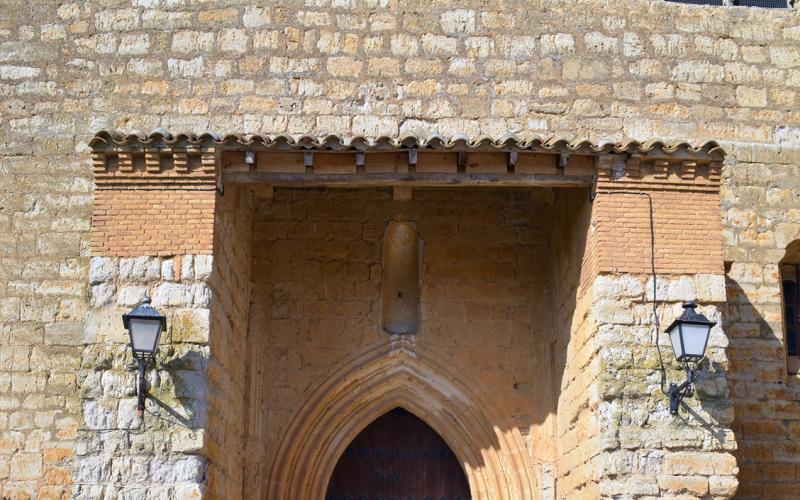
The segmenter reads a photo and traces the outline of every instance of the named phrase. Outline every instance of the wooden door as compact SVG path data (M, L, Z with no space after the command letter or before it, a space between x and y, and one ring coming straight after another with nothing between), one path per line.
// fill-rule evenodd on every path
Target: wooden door
M466 500L471 498L467 479L456 457L441 437L423 421L407 411L397 408L378 418L357 436L339 459L328 485L326 500Z

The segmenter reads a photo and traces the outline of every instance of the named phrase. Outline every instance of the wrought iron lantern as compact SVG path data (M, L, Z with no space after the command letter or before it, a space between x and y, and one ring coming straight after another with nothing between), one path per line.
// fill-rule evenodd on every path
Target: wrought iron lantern
M145 297L141 304L128 313L122 316L123 324L129 335L131 348L134 356L138 363L137 390L137 412L141 415L145 408L146 384L145 371L148 364L155 362L155 354L161 333L166 329L166 317L160 314L156 309L151 306L151 301L149 297Z
M687 374L687 380L679 385L671 383L669 389L670 413L677 414L683 397L692 395L692 387L694 376L694 370L690 367L690 363L696 363L703 359L711 329L716 323L696 311L697 302L691 301L683 304L684 313L667 328L666 332L669 336L676 359L683 364Z

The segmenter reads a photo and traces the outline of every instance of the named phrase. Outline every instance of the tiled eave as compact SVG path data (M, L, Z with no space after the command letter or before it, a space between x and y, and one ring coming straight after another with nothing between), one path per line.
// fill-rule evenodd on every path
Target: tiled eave
M390 138L346 137L331 134L325 137L270 135L173 134L159 128L149 134L137 132L127 134L102 130L90 142L93 154L95 180L98 185L133 186L155 182L178 184L253 184L295 186L446 186L451 185L546 186L582 186L604 181L632 181L708 189L717 187L725 151L713 140L697 147L685 142L668 143L657 140L597 144L584 139L527 137L511 135L495 139L486 137L471 139L460 136L445 138L439 136Z
M95 150L134 148L184 147L195 148L211 147L238 150L249 149L283 151L331 151L344 152L393 151L413 149L427 150L496 152L505 151L524 151L550 153L566 153L595 155L628 153L656 157L685 157L701 160L722 160L725 154L717 142L709 141L696 147L686 142L667 142L655 139L642 142L631 140L616 143L608 142L598 144L585 139L572 139L549 137L508 135L496 139L489 137L470 138L462 136L446 138L436 135L423 137L409 136L398 138L385 137L371 138L361 136L347 137L332 134L324 137L248 134L234 134L222 135L210 132L197 135L186 133L172 134L160 128L148 134L141 132L124 133L105 130L98 132L89 144Z

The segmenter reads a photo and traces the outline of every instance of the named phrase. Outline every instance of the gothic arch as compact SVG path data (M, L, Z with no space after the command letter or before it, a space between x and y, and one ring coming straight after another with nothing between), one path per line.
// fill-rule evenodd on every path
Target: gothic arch
M341 454L353 439L372 421L395 407L402 407L422 419L444 439L462 464L474 499L530 499L535 497L535 479L527 449L519 431L502 417L487 396L471 389L470 379L448 365L447 361L426 348L424 352L416 352L413 339L402 338L355 354L305 396L303 405L284 435L271 469L267 472L267 499L324 498L329 478Z

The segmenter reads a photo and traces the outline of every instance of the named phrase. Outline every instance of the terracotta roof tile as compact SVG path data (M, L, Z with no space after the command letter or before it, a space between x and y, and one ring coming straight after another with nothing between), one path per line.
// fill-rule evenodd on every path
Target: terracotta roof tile
M558 153L596 154L651 154L722 157L726 154L716 141L709 141L697 146L684 142L669 143L656 139L641 142L634 140L597 144L585 139L545 138L537 136L525 137L509 134L496 139L489 137L468 138L464 136L442 137L437 135L369 138L362 136L348 137L333 134L323 137L257 134L230 134L223 136L213 132L206 132L201 134L183 133L174 134L159 128L148 134L138 131L125 134L114 130L103 130L97 133L89 144L96 150L130 147L152 147L211 146L242 149L357 151L386 151L408 149L429 149L459 151L480 151L525 150Z

